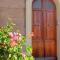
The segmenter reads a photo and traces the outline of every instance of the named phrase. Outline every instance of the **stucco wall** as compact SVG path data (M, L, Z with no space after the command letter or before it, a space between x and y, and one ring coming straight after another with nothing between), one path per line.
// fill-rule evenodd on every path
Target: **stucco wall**
M57 13L57 54L58 60L60 60L60 4L59 0L56 1Z
M55 0L56 7L57 11L56 10L57 16L57 59L60 60L60 0Z
M13 23L16 23L17 28L20 29L21 33L24 34L25 30L25 0L0 0L0 26L4 25L7 21L8 19L9 18L13 18L11 19L15 22ZM14 30L16 29L15 27Z

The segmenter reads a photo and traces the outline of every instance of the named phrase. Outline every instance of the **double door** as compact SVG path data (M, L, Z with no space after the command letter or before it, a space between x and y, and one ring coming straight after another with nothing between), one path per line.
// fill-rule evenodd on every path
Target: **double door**
M41 4L41 8L39 9L38 9L34 7L32 9L32 30L34 34L34 36L32 38L32 49L33 47L32 55L35 57L55 57L56 59L57 51L56 53L57 49L57 45L56 42L57 44L56 37L56 32L57 34L56 30L57 32L56 27L56 10L54 6L54 9L45 9L44 5L43 7L44 0L39 2L41 3ZM46 1L47 0L45 0L45 1ZM35 3L36 3L36 2L35 1Z

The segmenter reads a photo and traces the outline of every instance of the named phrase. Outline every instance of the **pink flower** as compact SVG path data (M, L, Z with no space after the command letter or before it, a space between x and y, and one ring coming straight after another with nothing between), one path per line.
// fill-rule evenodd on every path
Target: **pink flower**
M15 46L17 44L17 40L20 39L21 35L22 34L17 33L13 32L15 33L10 32L9 34L10 38L10 46Z
M9 36L12 38L13 37L13 33L11 32L9 32Z
M14 32L15 33L10 32L9 35L9 36L11 39L12 40L17 40L18 38L18 34Z
M11 41L10 44L11 47L13 47L17 45L18 44L14 41Z
M34 35L34 33L32 31L30 34L30 32L27 34L28 38L32 38Z
M10 41L14 41L12 37L10 40Z
M18 36L14 36L13 39L13 40L17 40L18 38Z

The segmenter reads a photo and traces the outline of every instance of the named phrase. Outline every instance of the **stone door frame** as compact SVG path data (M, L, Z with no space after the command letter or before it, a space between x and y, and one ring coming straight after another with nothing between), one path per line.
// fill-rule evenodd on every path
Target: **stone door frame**
M26 33L32 32L32 0L26 0ZM32 44L31 38L30 40L27 36L26 40L27 44L33 45Z
M32 1L34 0L26 0L26 33L32 32ZM60 60L60 28L59 30L60 24L60 11L59 13L60 9L59 6L60 8L60 4L59 0L55 0L56 7L57 9L57 13L56 11L57 15L57 56L58 60ZM26 40L27 44L33 45L32 44L32 40L27 37Z

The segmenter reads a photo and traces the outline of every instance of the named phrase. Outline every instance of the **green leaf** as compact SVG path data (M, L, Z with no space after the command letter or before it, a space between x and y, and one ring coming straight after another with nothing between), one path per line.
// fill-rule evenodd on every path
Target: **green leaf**
M26 55L25 60L34 60L33 56L27 56Z
M9 48L8 50L10 54L11 53L13 52L13 48Z
M30 60L34 60L33 56L32 56L28 59Z
M32 51L32 47L30 45L26 47L26 53L27 55L31 55Z
M25 60L29 60L29 57L27 56L26 55Z
M15 60L17 60L17 55L13 55L14 59Z
M20 55L18 59L19 60L24 60L22 55Z

